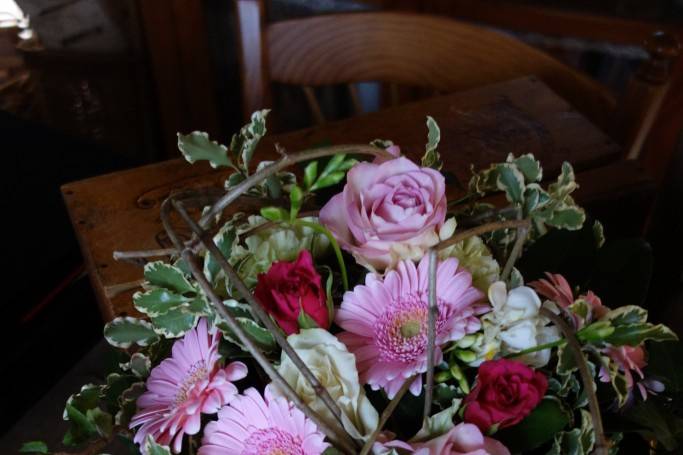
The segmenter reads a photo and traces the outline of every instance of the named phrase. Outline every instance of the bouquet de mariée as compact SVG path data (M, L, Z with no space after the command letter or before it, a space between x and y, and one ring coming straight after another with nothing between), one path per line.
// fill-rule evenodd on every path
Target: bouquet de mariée
M144 269L144 282L132 300L141 317L114 318L103 330L108 343L120 350L118 368L99 384L88 384L68 399L63 416L71 426L64 438L65 445L95 447L95 453L114 440L127 441L130 453L219 455L416 454L614 454L622 441L643 441L662 450L675 450L682 427L677 396L682 388L671 359L679 351L675 334L664 325L651 323L635 293L609 293L612 287L626 290L632 280L610 268L608 259L626 246L608 246L600 222L590 221L571 196L577 186L571 165L564 162L556 179L546 182L540 163L528 153L473 171L468 187L447 188L438 147L441 132L433 118L427 118L427 143L420 163L409 160L392 142L378 139L367 145L339 145L291 153L278 147L279 160L252 163L254 152L266 131L266 111L258 111L226 147L198 132L178 136L179 148L188 162L208 161L212 167L230 170L222 192L191 190L171 195L162 205L160 216L173 247L162 262L155 252L130 254ZM49 452L42 442L25 443L24 452ZM248 199L255 210L247 214L229 206Z

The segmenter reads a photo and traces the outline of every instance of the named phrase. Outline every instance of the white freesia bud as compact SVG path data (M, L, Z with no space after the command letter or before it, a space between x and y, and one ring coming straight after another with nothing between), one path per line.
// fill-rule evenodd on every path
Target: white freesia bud
M539 345L554 341L559 338L559 332L555 326L547 326L548 321L539 315L541 304L540 299L534 290L524 285L508 291L504 282L500 281L494 283L489 287L488 296L493 308L491 312L482 317L487 352L480 352L481 356L491 357L490 348L498 343L502 356L533 348ZM546 349L517 357L517 359L537 368L545 365L550 359L550 350Z

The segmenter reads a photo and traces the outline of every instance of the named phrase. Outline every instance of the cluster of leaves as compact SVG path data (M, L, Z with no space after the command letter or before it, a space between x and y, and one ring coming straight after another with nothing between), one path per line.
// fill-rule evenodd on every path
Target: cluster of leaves
M135 344L144 348L162 337L167 339L180 337L195 326L200 317L205 317L217 324L226 338L238 345L238 340L221 320L196 282L178 266L159 262L152 262L145 266L146 291L136 293L133 298L136 309L148 316L149 321L128 317L119 317L107 324L104 331L105 338L113 346L126 349ZM226 298L223 304L247 335L265 352L275 352L276 344L273 335L256 321L248 306L232 298ZM214 286L225 289L225 281L218 272L218 267L211 255L207 254L204 259L204 270ZM231 236L226 231L218 234L214 240L224 252Z
M257 146L267 132L266 120L269 110L261 110L253 113L249 123L242 127L239 132L233 135L229 147L211 140L206 132L195 131L189 134L178 134L178 146L183 155L188 162L206 161L214 168L229 168L235 170L226 181L226 189L230 190L246 179L250 174L250 164ZM284 188L295 183L296 179L292 173L286 172L281 172L266 179L252 188L248 193L258 197L280 198ZM267 161L260 161L256 169L256 173L273 162Z
M547 233L549 227L567 230L576 230L582 227L586 217L583 209L577 205L571 195L578 188L572 166L565 161L556 181L548 185L547 191L540 186L543 176L543 171L539 161L530 153L516 157L510 154L504 163L497 163L473 175L469 183L469 198L480 198L490 194L502 191L510 205L509 211L516 217L529 219L532 223L531 239L535 239ZM510 232L502 230L493 235L494 242L504 245L508 244L513 238ZM479 204L478 209L491 209L489 204Z
M347 154L337 154L328 160L321 172L318 172L319 164L318 160L314 160L308 163L304 170L302 186L295 184L291 185L289 190L290 210L288 211L280 207L271 206L262 208L260 212L263 217L270 221L279 222L287 222L294 223L307 197L311 196L313 192L336 185L344 179L347 171L357 163L356 159L347 157Z

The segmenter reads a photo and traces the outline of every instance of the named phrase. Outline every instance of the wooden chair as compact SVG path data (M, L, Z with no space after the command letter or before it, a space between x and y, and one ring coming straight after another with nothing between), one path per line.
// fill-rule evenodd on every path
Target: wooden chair
M263 0L236 0L239 37L239 51L243 84L242 94L245 117L255 110L271 105L271 82L302 86L314 118L319 123L325 122L312 87L347 83L357 111L359 106L353 83L375 81L390 84L393 94L397 86L427 87L437 92L453 92L524 76L536 75L592 121L621 140L629 157L637 156L639 150L630 150L632 144L639 148L651 124L653 104L657 107L667 84L665 75L677 55L677 47L657 38L651 47L653 54L650 65L659 77L645 78L630 86L626 104L620 103L607 89L578 71L515 39L495 31L441 17L397 12L371 12L327 15L265 24ZM622 105L630 107L629 112L623 112ZM653 71L643 71L639 74L652 74Z

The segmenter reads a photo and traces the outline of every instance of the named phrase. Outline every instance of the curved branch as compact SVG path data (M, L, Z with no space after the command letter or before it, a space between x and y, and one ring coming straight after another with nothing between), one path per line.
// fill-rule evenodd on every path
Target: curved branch
M451 237L442 241L433 247L435 250L439 251L453 245L470 237L487 233L502 229L518 228L523 227L530 228L530 221L526 219L521 220L508 220L492 222L456 233Z
M572 352L579 371L586 394L588 398L589 409L591 416L596 439L594 454L599 455L607 455L609 450L610 445L605 434L599 405L596 393L594 387L594 382L589 369L580 344L573 329L559 316L555 314L546 308L541 308L540 313L554 323L562 332L566 339L569 348Z
M243 281L228 262L225 257L215 244L212 237L199 226L189 215L184 208L181 202L171 199L171 203L203 245L216 261L239 293L248 303L254 313L272 335L285 353L299 370L326 406L335 417L343 429L343 423L340 409L327 391L288 342L283 334L263 308L262 304L255 299ZM205 278L203 272L199 271L203 279ZM198 278L195 274L193 269L193 275Z
M434 359L436 331L436 322L438 313L436 289L437 269L437 253L436 249L430 249L428 253L429 258L428 277L428 322L427 367L425 387L425 400L423 414L424 422L428 419L431 412L434 376Z
M393 158L393 155L383 149L369 145L341 145L311 149L306 150L289 155L285 154L282 158L248 177L223 196L203 215L199 221L199 227L205 227L212 218L220 213L235 200L244 193L266 178L296 163L333 155L340 153L353 153L370 155L380 157L384 157Z
M291 402L301 409L325 434L329 438L336 443L348 454L354 454L354 442L342 428L329 426L323 419L304 402L273 366L263 353L245 333L233 317L226 309L221 299L215 293L211 285L207 280L203 272L196 262L196 256L190 247L185 247L182 241L171 225L170 218L170 210L174 199L168 198L161 205L161 221L175 247L181 252L181 257L191 269L192 274L218 314L226 323L228 327L237 337L247 350L275 384L277 384ZM214 245L211 238L209 244ZM220 253L216 257L223 257Z

